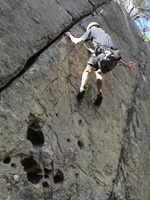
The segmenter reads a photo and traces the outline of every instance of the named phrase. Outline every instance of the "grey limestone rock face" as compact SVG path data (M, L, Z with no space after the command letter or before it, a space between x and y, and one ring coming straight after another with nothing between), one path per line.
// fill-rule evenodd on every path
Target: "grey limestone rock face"
M7 1L1 0L0 21L1 26L0 30L1 38L0 42L1 46L0 81L0 87L4 87L7 83L23 69L29 59L40 51L48 45L55 39L63 32L68 28L73 25L76 21L93 12L97 7L106 1L101 0L99 1L93 0L95 1L81 0L72 1L46 0L42 1L38 0L32 1L25 0L21 1L13 1L9 0Z
M6 20L5 26L2 31L2 52L4 56L1 60L2 64L1 83L2 87L13 79L10 85L1 90L0 113L0 174L1 178L0 189L0 200L8 199L15 200L120 200L148 200L150 195L149 189L150 185L150 135L149 114L150 116L149 99L150 94L149 85L150 64L149 51L142 40L134 23L115 1L67 1L46 1L42 2L37 0L33 2L27 1L2 1L1 20ZM81 36L84 32L78 23L82 23L86 26L92 21L97 21L112 38L114 43L119 47L125 61L134 60L136 63L136 70L132 72L122 66L118 66L104 76L104 82L103 93L104 99L100 108L94 107L93 103L97 93L95 74L91 74L86 90L85 97L80 105L77 101L76 95L80 86L81 76L86 64L89 54L83 45L74 45L63 33L69 29L75 36ZM38 54L23 73L17 76L26 64L27 60L38 52Z

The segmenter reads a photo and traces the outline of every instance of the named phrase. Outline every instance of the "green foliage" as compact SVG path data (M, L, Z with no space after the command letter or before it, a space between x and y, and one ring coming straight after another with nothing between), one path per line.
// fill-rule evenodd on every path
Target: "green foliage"
M130 15L134 20L135 20L141 17L147 19L145 20L149 20L150 18L150 1L148 0L120 0L123 4Z
M137 24L142 31L144 35L143 37L144 41L148 39L147 38L145 35L146 32L150 31L147 25L147 22L150 21L150 1L148 0L121 0L119 1L123 3L123 5L128 12L131 17L132 17L134 21L135 20Z
M137 7L140 6L138 7L144 6L150 1L147 0L133 0L133 3L135 7Z
M134 12L132 12L131 16L134 20L139 18L141 17L146 19L146 20L150 19L150 2L147 0L133 0L133 6Z
M148 37L146 36L142 29L140 29L142 34L142 38L145 43L148 43L149 41Z

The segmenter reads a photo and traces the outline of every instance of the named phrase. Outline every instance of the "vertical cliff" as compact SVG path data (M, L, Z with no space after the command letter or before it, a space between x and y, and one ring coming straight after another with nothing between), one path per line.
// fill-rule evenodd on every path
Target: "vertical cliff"
M0 174L1 178L0 189L0 200L10 199L15 200L129 200L148 200L150 195L150 140L149 125L150 110L149 103L150 91L149 87L150 65L149 51L141 38L137 28L126 12L114 1L93 0L53 1L49 0L19 1L8 1L1 1L0 24L1 24L0 33L1 37L0 80L1 87L0 114ZM80 106L75 98L80 85L81 75L89 55L83 45L76 46L63 34L68 30L76 36L81 36L84 32L79 24L83 23L85 27L92 21L98 22L112 38L121 51L124 60L128 61L133 60L136 64L136 70L132 72L122 66L118 66L104 76L104 82L103 93L104 99L101 107L97 109L93 104L97 92L95 74L91 75L83 101Z

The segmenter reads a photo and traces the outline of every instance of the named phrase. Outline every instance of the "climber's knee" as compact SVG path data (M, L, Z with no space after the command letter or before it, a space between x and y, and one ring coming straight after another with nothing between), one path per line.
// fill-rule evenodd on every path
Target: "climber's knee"
M103 79L102 75L102 71L99 69L95 72L96 76L96 79L98 79L102 80Z
M89 74L93 72L93 71L87 64L87 66L84 71L84 72L89 73Z

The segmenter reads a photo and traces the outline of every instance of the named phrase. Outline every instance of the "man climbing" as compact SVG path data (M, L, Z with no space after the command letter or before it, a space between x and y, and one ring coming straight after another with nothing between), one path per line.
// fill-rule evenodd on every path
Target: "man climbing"
M89 75L93 72L95 72L96 76L97 86L98 90L98 94L96 99L94 103L97 107L98 106L102 103L103 96L102 95L102 89L103 81L102 72L105 73L107 72L105 71L109 71L112 69L106 69L102 64L101 62L105 57L107 61L108 60L110 59L107 59L111 53L109 50L114 48L113 42L108 34L106 34L104 30L100 28L100 25L96 22L91 22L87 27L87 29L85 33L79 38L73 36L70 32L66 32L66 35L71 39L73 43L78 44L80 44L89 40L91 40L95 50L91 49L93 48L88 48L88 49L92 54L88 61L87 60L87 65L84 71L83 71L80 89L78 95L77 93L77 98L79 101L84 98L83 97L85 93L85 87L87 83ZM117 63L112 63L112 65L115 65ZM102 69L102 67L104 67L105 69Z

